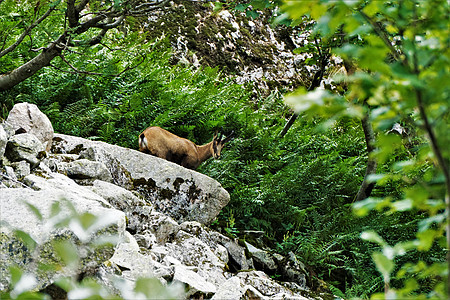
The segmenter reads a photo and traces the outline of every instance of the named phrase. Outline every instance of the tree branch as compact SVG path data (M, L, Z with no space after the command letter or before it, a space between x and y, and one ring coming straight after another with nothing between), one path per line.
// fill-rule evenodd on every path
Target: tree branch
M307 91L309 91L308 92L313 90L319 86L324 74L325 68L328 62L328 52L325 56L320 48L316 37L314 37L315 42L317 50L318 50L320 61L320 68L315 74L313 78ZM292 126L296 120L299 114L295 113L290 117L290 118L279 135L280 138L283 138Z
M70 28L74 28L78 26L79 22L79 13L76 9L75 4L75 0L67 0L67 9L66 14L69 22L69 26Z
M361 122L365 138L368 158L366 172L363 181L357 194L354 201L359 201L365 199L369 197L375 185L375 182L369 182L368 179L369 176L376 173L377 163L376 159L372 156L375 150L375 134L372 125L370 121L369 109L367 108L366 114L364 116L361 120Z
M25 30L19 37L11 46L0 52L0 57L2 57L7 54L13 51L24 39L32 30L50 15L53 10L55 10L56 6L57 5L50 7L42 16L27 28Z
M82 16L81 12L88 7L89 0L69 0L65 1L59 0L56 5L51 6L47 12L26 29L20 37L13 45L2 51L0 57L16 49L17 47L31 31L53 12L61 1L66 4L66 10L65 17L69 24L61 28L63 32L59 37L51 42L49 46L40 47L41 52L32 59L9 73L0 75L0 91L6 90L11 88L30 77L43 67L48 66L55 57L61 56L63 60L74 72L92 75L106 75L100 73L90 72L79 70L69 63L66 58L62 56L62 51L78 45L92 46L100 43L108 30L116 28L122 24L127 16L137 16L160 8L169 3L169 0L158 0L143 3L137 0L126 0L120 2L120 7L118 8L112 4L105 8L93 11L89 11L86 15ZM89 40L76 42L72 40L78 35L88 32L92 28L96 28L101 29L100 33L93 37ZM116 76L134 67L126 67L126 68Z
M38 71L44 67L49 65L50 62L61 53L62 49L58 45L59 38L58 41L52 44L35 57L21 66L17 68L11 72L0 76L0 91L8 90L33 75Z
M74 72L70 72L68 73L79 74L96 75L105 75L101 73L100 73L85 71L80 70L73 66L70 62L65 59L64 55L60 54L60 58L73 70L74 70ZM65 72L68 72L61 69L51 64L50 65L50 66L58 70Z
M391 43L386 34L382 29L378 23L377 23L361 10L359 10L359 12L363 17L371 26L377 35L381 38L384 43L389 49L396 60L400 61L401 56ZM406 61L402 61L403 64Z
M169 0L160 0L162 1L157 1L149 3L150 2L143 3L139 5L138 5L132 10L130 10L130 14L133 15L141 15L155 10L161 8L167 4L168 2L169 4Z
M114 21L113 20L106 23L103 23L92 26L93 27L102 29L107 30L118 27L124 21L125 17L126 16L122 15Z
M86 6L89 2L89 0L82 0L75 8L76 12L80 13Z

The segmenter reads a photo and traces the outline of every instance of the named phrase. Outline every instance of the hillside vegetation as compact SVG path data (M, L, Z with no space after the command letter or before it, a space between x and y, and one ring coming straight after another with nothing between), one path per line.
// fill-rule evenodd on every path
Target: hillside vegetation
M240 85L221 73L221 69L174 63L168 39L142 43L137 46L145 61L119 76L95 76L65 73L53 68L45 68L32 77L11 89L1 93L3 118L15 102L34 102L51 120L56 132L98 140L134 149L138 149L137 136L147 126L159 126L199 144L209 143L216 129L226 134L235 131L236 137L223 151L221 160L208 160L197 170L218 180L230 194L231 200L213 225L215 229L243 240L253 238L245 233L250 230L264 231L263 246L284 255L291 252L307 266L311 286L317 289L325 288L344 298L358 297L366 298L373 294L386 292L391 289L409 297L422 293L439 298L446 294L444 282L446 249L444 232L445 218L444 214L445 180L433 155L414 105L405 105L401 114L405 91L401 86L388 86L401 79L411 79L412 87L429 91L410 77L448 77L448 70L435 68L434 63L448 63L448 49L428 64L417 67L425 73L410 75L404 65L387 62L391 58L380 42L369 39L356 45L348 45L335 52L345 57L355 55L372 74L357 73L353 78L356 87L349 88L353 96L344 104L340 94L327 94L322 98L329 110L316 101L307 102L306 88L287 97L294 101L306 101L308 109L296 122L283 138L279 135L293 111L284 102L284 95L276 89L263 93L269 96L256 94L252 83ZM358 204L355 200L366 171L368 156L364 131L360 121L363 110L371 112L376 132L379 163L373 181L379 180L372 191L370 199ZM437 103L428 102L435 126L443 133L448 129L448 89L446 98ZM108 66L107 72L113 73L121 67L117 61L136 60L132 50L107 54L109 58L96 64ZM328 16L330 20L345 18L348 8L332 11L321 10L318 16ZM408 136L402 139L389 131L397 121L408 130ZM406 245L403 253L390 256L385 252L387 245ZM292 20L300 20L300 8L286 5ZM434 55L440 44L422 49L418 56ZM348 22L345 26L363 34L370 29ZM324 23L318 22L324 35L335 33L335 28L325 28ZM383 98L383 93L390 90L397 104ZM359 106L354 114L341 112ZM382 8L371 8L379 14L386 13ZM83 64L84 57L78 57L74 64ZM375 63L384 61L388 70ZM435 37L441 41L446 39L435 32ZM443 29L438 29L428 24L431 29L441 33ZM368 51L376 62L368 61ZM363 103L354 99L373 99ZM426 32L426 24L417 31ZM431 16L430 23L438 23ZM438 91L438 98L446 93ZM333 113L342 116L335 119Z

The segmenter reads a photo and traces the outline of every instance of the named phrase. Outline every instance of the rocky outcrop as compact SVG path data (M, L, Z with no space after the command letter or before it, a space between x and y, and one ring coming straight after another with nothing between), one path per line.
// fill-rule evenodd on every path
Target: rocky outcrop
M282 298L304 299L302 293L309 288L299 279L286 284L276 282L261 271L252 270L254 267L273 271L274 255L250 245L246 247L207 227L229 200L228 194L218 182L204 175L158 158L129 149L67 135L55 134L50 152L45 152L41 142L30 133L14 133L8 125L0 124L0 204L1 214L0 235L0 292L11 290L9 266L16 265L27 273L28 288L48 292L54 290L53 282L62 276L79 277L90 276L103 285L110 295L119 295L125 298L142 297L125 287L141 285L142 276L154 278L160 286L149 297L231 299L248 298L263 299ZM19 140L34 141L25 147ZM18 155L24 148L29 149L22 155ZM46 266L48 271L42 272L42 266ZM76 298L78 294L72 292L71 297Z
M110 244L99 246L92 242L108 237L120 238L125 232L125 216L123 212L115 209L100 197L88 189L80 186L65 176L52 173L45 178L31 174L25 178L26 187L0 189L1 232L0 237L0 290L5 291L9 284L8 267L16 265L26 271L36 275L35 288L39 289L48 285L58 276L73 276L87 271L112 257L115 248ZM55 248L68 241L73 245L79 256L79 261L76 267L72 268L62 267L45 273L39 272L39 265L49 266L62 264ZM83 219L87 214L95 216L97 221L84 229ZM67 221L71 220L68 227L59 226ZM29 239L23 238L23 233L29 235Z
M214 2L174 0L170 6L164 12L142 20L142 27L146 32L149 39L153 40L168 37L174 51L174 62L190 64L194 66L205 66L218 67L227 74L233 76L239 84L250 82L256 86L260 92L275 90L290 90L300 86L307 86L306 78L312 79L318 67L306 62L313 56L308 53L294 53L294 49L308 45L309 30L300 26L307 26L307 22L294 28L290 26L270 26L271 15L260 12L257 18L248 16L250 8L244 8L245 4L241 4L241 10L237 10L232 6L225 5L222 9L216 10Z
M75 178L69 169L75 164L79 164L81 159L103 164L109 172L113 183L126 189L136 191L140 194L159 211L167 214L179 222L195 220L203 224L208 224L212 222L220 211L229 201L229 195L218 182L200 173L182 167L178 165L156 157L134 150L112 145L102 142L88 140L76 137L59 134L55 134L52 151L56 156L48 156L55 171L66 170L69 177ZM79 155L75 162L64 163L64 154L74 154ZM85 179L100 177L96 176L93 177L86 173L77 175L78 178L82 177ZM74 156L70 156L65 160L71 160Z

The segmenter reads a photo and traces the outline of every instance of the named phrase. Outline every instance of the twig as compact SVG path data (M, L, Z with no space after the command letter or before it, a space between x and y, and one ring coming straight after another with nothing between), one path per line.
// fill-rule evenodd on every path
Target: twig
M400 59L401 57L397 50L393 46L383 30L379 27L381 26L373 20L366 14L361 10L359 10L359 13L366 19L374 30L377 35L381 38L384 43L389 49L396 60L400 61L404 64L406 64L406 61Z

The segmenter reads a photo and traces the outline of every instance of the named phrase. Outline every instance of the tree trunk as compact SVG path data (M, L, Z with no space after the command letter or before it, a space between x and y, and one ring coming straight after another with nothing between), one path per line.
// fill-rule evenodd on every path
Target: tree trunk
M62 49L58 47L54 44L45 49L39 54L35 57L26 63L9 73L0 76L0 91L4 91L13 87L19 83L30 77L42 68L49 65L50 62L56 57L60 55Z
M377 163L376 159L372 155L375 149L375 135L373 130L372 125L369 119L369 113L368 111L361 121L367 147L368 160L367 165L366 172L362 183L355 199L355 201L359 201L369 197L375 184L374 182L368 182L368 177L371 175L376 173Z

